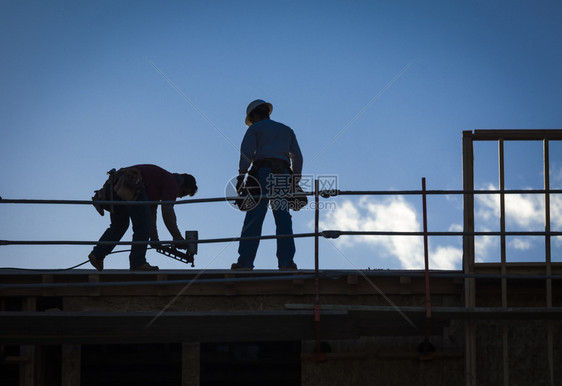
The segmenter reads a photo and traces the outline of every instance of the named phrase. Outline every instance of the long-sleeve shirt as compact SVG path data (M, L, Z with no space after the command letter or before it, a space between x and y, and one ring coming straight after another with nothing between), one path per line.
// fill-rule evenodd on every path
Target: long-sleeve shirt
M162 168L156 165L149 164L133 165L132 167L138 169L142 174L144 186L146 190L149 201L175 201L178 196L179 188L178 184L173 174Z
M132 167L139 169L143 177L144 185L149 201L175 201L178 196L179 186L173 174L158 166L150 164L133 165ZM173 208L173 204L166 204L162 206L162 216L164 223L174 240L184 240L177 226L177 222L175 212ZM158 240L158 235L156 223L157 205L152 205L150 209L153 221L151 231L151 240Z
M291 128L281 123L269 119L265 119L254 124L249 127L246 132L242 142L240 151L239 174L245 174L253 161L272 158L286 161L290 163L295 174L302 174L303 161L303 157L294 132Z

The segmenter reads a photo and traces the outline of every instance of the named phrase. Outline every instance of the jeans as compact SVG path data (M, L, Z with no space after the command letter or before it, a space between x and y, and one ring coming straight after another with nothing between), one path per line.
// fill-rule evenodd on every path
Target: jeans
M126 232L129 226L129 217L133 225L133 241L148 241L152 224L152 220L149 207L148 205L113 205L113 211L110 215L111 224L101 237L99 241L106 242L119 242ZM130 268L134 268L146 263L146 256L147 244L134 244L131 248L131 252L129 257L130 263ZM116 244L98 244L93 249L92 253L98 258L103 259L115 248ZM147 201L148 197L144 188L136 201ZM114 200L118 201L122 200L114 194Z
M292 235L292 219L286 199L282 198L262 198L256 207L246 212L243 228L241 233L241 237L256 237L261 236L263 222L271 199L272 211L274 216L276 227L276 235ZM293 266L293 259L295 252L295 247L294 238L277 238L277 255L279 269ZM253 263L256 255L260 239L254 240L244 240L240 241L238 252L239 258L237 263L239 267L253 268ZM273 192L278 191L279 186L275 186L275 179L272 179L272 169L269 167L263 167L259 169L259 181L263 196L266 192L269 196ZM289 177L289 171L285 169L285 174L281 175ZM279 190L283 189L284 185L282 185Z

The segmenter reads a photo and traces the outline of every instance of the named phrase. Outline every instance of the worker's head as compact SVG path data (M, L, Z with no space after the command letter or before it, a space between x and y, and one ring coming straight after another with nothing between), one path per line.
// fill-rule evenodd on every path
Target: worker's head
M264 119L268 119L272 112L273 108L272 104L260 99L258 99L251 102L248 106L246 110L246 115L245 122L247 126L249 126Z
M179 197L183 197L187 195L192 196L197 192L198 188L196 183L196 179L191 175L186 173L178 175L181 177L182 181L179 188Z

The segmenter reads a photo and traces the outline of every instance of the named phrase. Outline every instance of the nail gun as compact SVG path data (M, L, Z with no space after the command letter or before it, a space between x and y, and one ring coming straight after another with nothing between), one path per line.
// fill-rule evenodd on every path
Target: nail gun
M198 251L198 231L185 231L185 239L188 245L187 249L185 253L178 250L175 247L167 245L161 245L156 248L156 251L164 255L187 264L190 263L193 268L194 266L194 255L196 255Z

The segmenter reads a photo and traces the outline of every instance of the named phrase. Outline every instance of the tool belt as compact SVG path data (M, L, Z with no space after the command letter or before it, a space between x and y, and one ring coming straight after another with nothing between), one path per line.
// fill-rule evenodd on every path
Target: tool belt
M281 174L285 173L285 170L289 170L292 175L292 171L288 162L284 160L271 158L263 159L255 160L252 165L252 170L256 167L256 171L263 167L271 167L274 174Z
M259 185L259 169L263 167L270 167L273 174L284 174L288 171L290 175L290 185L289 194L294 195L292 194L304 193L296 180L289 163L284 160L272 158L267 158L265 159L259 159L254 161L248 175L254 178L247 178L242 193L243 197L261 194L261 189ZM307 196L303 195L302 196L286 197L289 209L296 211L301 209L308 204L308 200ZM244 210L242 209L239 204L239 209Z
M103 216L105 210L113 213L113 204L102 204L95 201L113 201L115 200L114 195L125 201L135 201L144 187L141 173L139 169L133 168L122 168L118 170L113 169L108 172L109 177L101 189L94 191L94 195L91 199L96 202L92 203L100 215Z
M115 172L115 184L113 189L117 196L126 201L135 201L138 197L144 186L143 184L142 175L139 169L133 168L123 168Z

